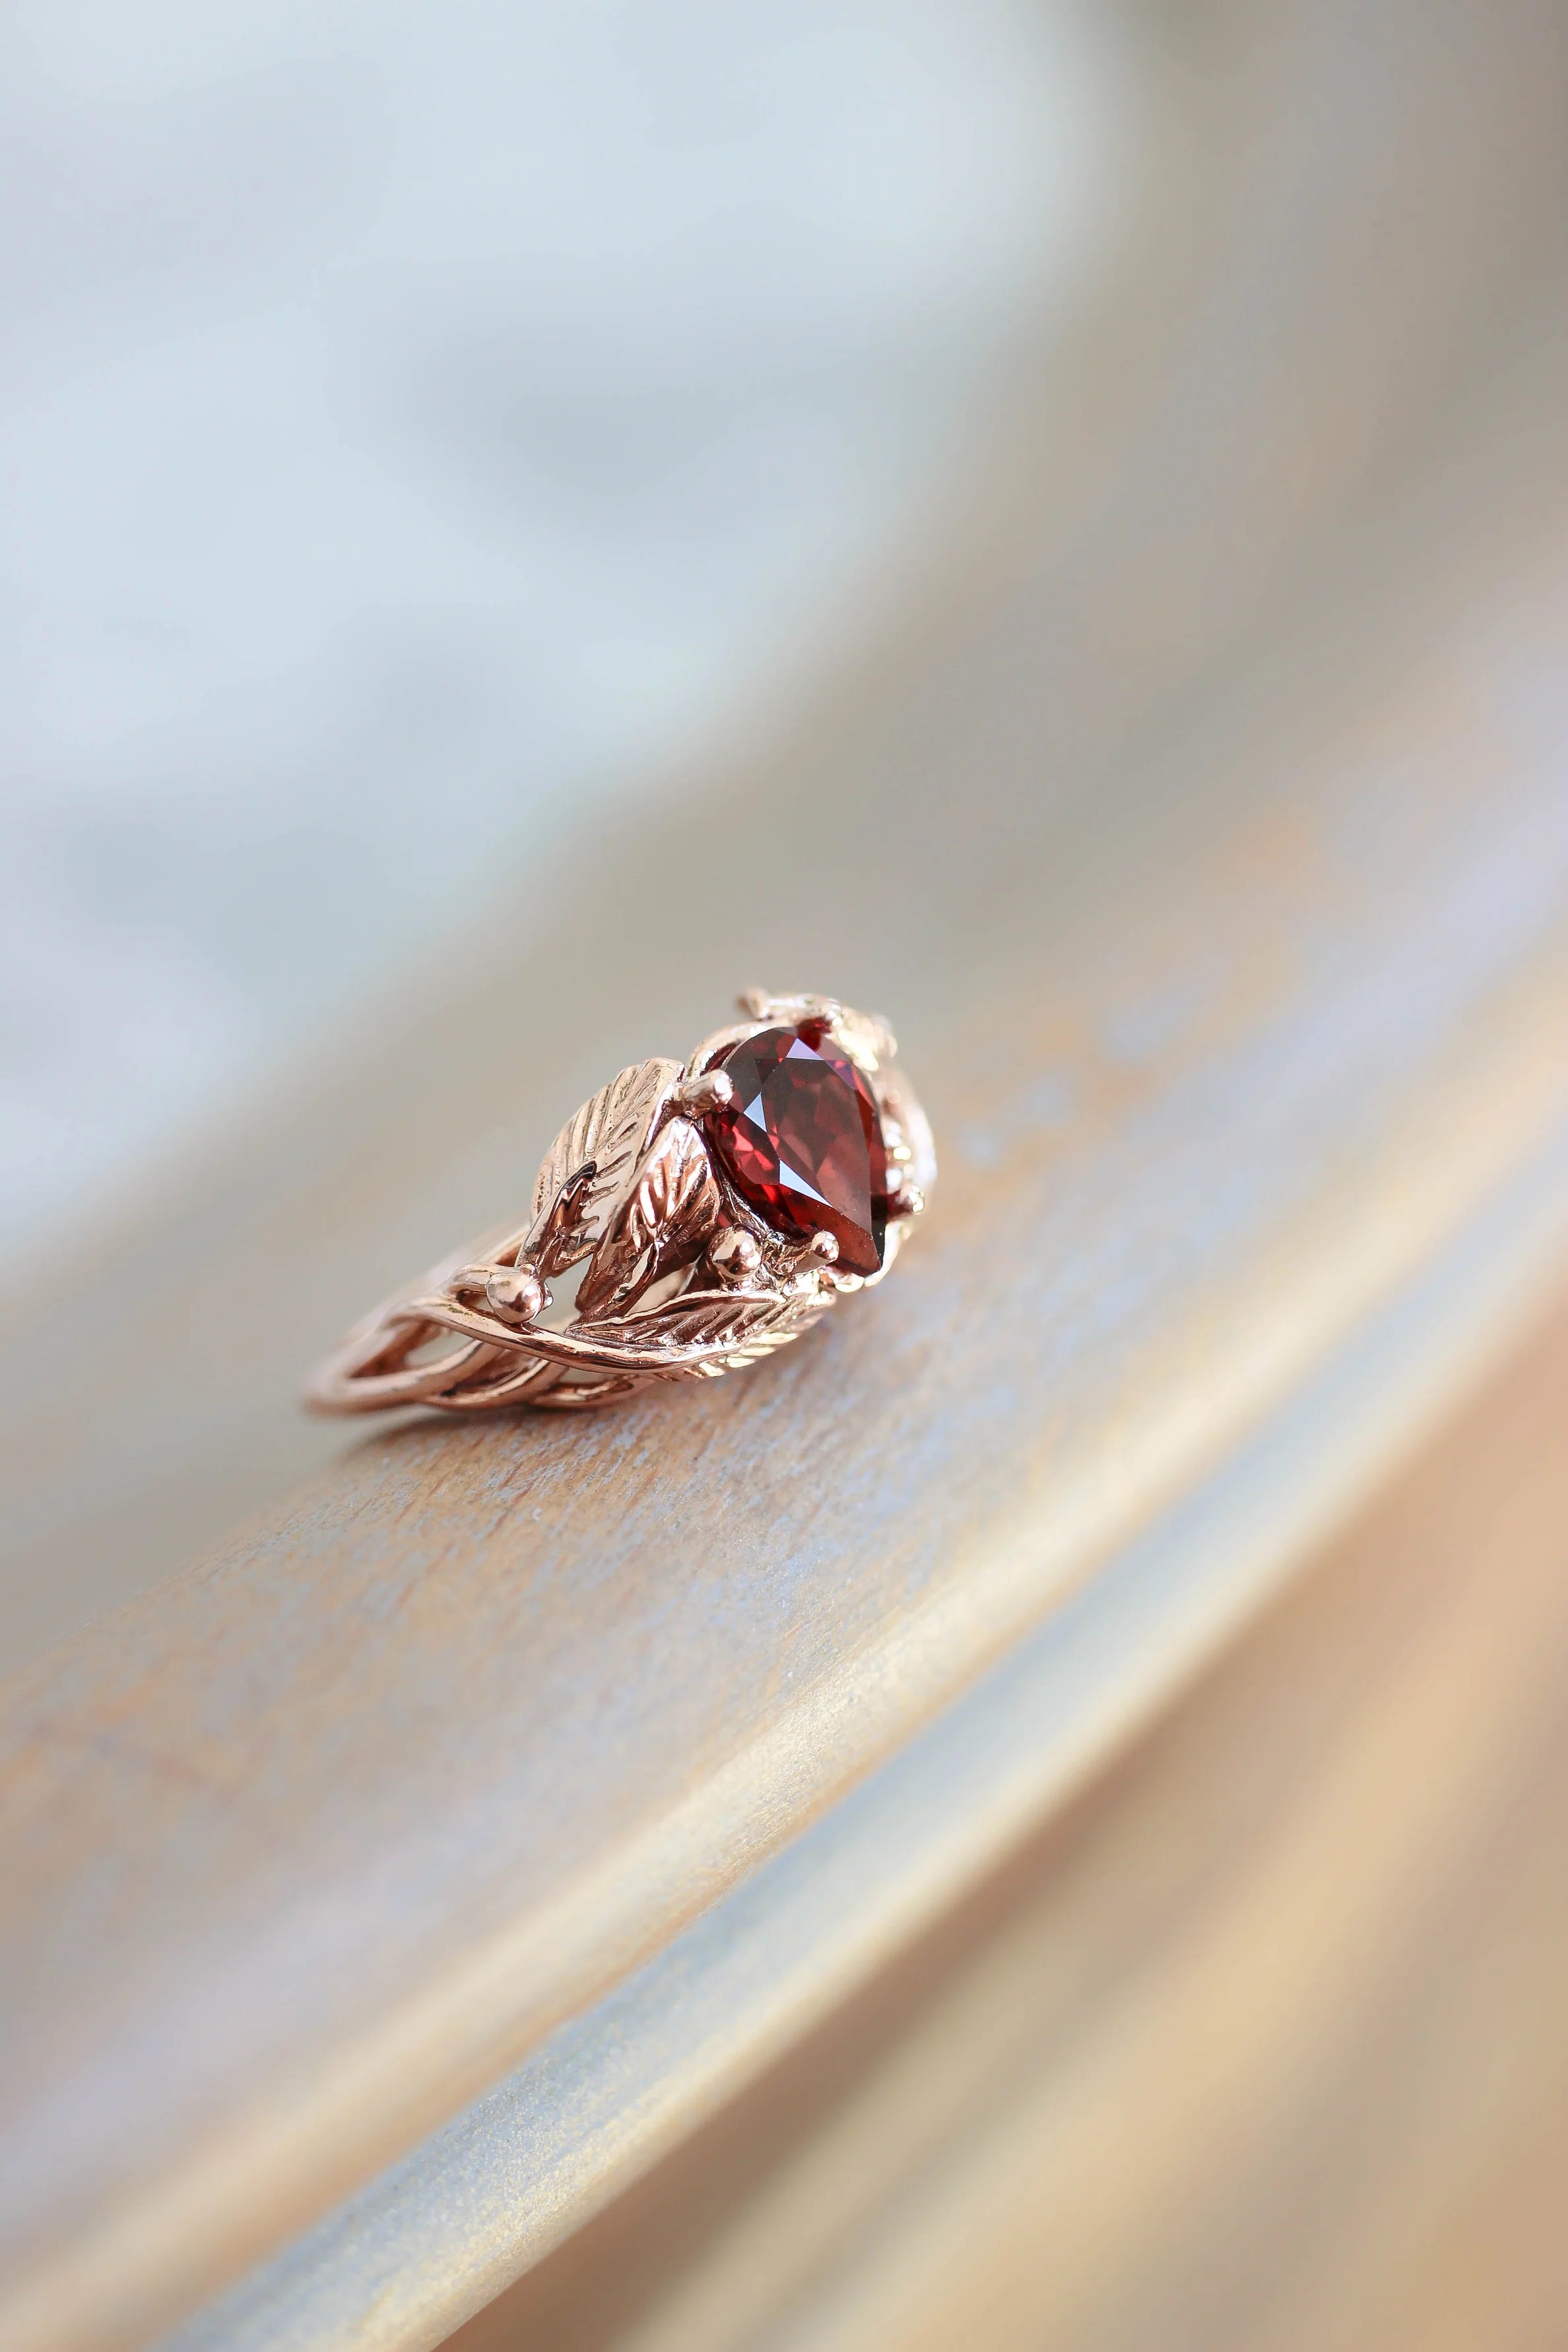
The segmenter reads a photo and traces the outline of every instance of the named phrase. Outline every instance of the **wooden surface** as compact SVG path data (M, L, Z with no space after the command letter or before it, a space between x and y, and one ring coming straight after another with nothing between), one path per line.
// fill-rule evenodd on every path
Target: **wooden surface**
M804 1829L1264 1423L1513 1185L1560 1201L1568 1083L1568 803L1562 762L1568 525L1559 247L1565 163L1558 22L1540 11L1386 7L1370 74L1364 10L1262 10L1165 26L1164 104L1124 237L1069 349L1041 363L929 594L796 724L565 876L531 874L475 912L467 945L273 1106L133 1233L89 1238L16 1308L4 1369L14 1651L79 1624L0 1696L0 1964L10 2045L0 2116L0 2340L20 2347L142 2341L404 2152ZM773 1367L587 1424L403 1429L335 1454L290 1418L297 1365L378 1290L511 1205L564 1108L631 1055L685 1047L745 980L832 987L891 1013L946 1155L930 1232L885 1290ZM656 881L701 918L671 943L649 926ZM158 1581L242 1507L244 1532Z
M1092 1792L679 2153L452 2339L452 2352L933 2352L962 2344L1025 2352L1549 2352L1568 2330L1568 2244L1561 2222L1568 2146L1568 1300L1498 1381L1312 1567L1301 1584Z
M1551 1220L1540 1216L1552 1195L1511 1188L1463 1238L1180 1503L1121 1549L927 1728L633 1972L540 2043L510 2074L176 2332L166 2352L428 2352L459 2317L482 2307L948 1911L1113 1755L1238 1628L1467 1383L1539 1300L1546 1272L1568 1260L1560 1181Z

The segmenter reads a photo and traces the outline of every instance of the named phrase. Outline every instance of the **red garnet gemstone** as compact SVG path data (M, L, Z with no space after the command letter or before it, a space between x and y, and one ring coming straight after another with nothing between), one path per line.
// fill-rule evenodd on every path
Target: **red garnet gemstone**
M819 1232L830 1233L838 1243L837 1266L866 1276L881 1267L887 1216L887 1167L879 1111L866 1078L816 1020L792 1027L770 1027L734 1048L721 1066L734 1086L732 1104L710 1115L709 1127L715 1156L739 1192L773 1230L792 1240L808 1242Z

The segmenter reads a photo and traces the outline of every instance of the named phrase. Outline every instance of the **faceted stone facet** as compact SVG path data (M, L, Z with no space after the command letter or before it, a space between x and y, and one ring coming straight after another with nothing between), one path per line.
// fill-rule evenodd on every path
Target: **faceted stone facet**
M838 1269L865 1276L876 1273L881 1265L887 1217L887 1167L879 1118L867 1078L832 1040L824 1023L809 1020L796 1026L766 1029L733 1049L721 1066L733 1086L733 1100L707 1121L715 1156L742 1195L773 1230L793 1240L808 1242L818 1233L829 1233L838 1244Z

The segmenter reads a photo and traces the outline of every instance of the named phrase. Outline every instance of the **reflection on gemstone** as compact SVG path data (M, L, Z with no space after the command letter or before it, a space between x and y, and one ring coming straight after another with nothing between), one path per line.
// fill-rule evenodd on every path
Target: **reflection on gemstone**
M807 1243L818 1233L828 1233L838 1242L838 1267L865 1276L878 1272L882 1262L887 1213L887 1165L879 1112L866 1077L832 1040L823 1022L809 1021L794 1027L768 1028L733 1049L722 1066L735 1090L731 1103L707 1121L714 1155L741 1194L776 1232Z

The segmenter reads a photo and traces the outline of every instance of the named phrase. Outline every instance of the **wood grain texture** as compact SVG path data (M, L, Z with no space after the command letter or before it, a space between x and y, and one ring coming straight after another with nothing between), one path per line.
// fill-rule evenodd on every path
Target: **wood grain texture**
M910 1735L1240 1441L1525 1168L1550 1160L1568 1110L1568 798L1562 784L1568 504L1558 245L1565 163L1559 26L1540 11L1387 6L1370 78L1363 10L1264 8L1179 34L1141 216L935 572L942 586L804 719L553 891L536 877L525 925L479 910L465 953L196 1176L163 1215L20 1305L5 1376L16 1568L81 1617L244 1502L247 1530L38 1660L0 1700L0 1966L11 2044L0 2111L0 2337L22 2347L134 2342L311 2221L659 1947ZM285 1395L299 1361L394 1279L510 1209L565 1109L628 1059L690 1044L751 978L887 1005L946 1150L931 1228L890 1285L773 1367L579 1427L406 1428L350 1449L289 1500L267 1500L321 1440L295 1434ZM646 907L658 879L704 920L651 953Z
M999 2352L1541 2352L1562 2340L1568 2291L1561 2200L1568 2136L1568 1302L1502 1374L1323 1554L1292 1593L1075 1808L668 2161L452 2339L452 2352L876 2351L980 2343Z
M164 2352L426 2352L647 2169L948 1910L1111 1757L1226 1643L1395 1460L1471 1382L1568 1262L1568 1207L1562 1169L1500 1198L1461 1240L1200 1485L1115 1555L931 1726L629 1976L543 2041L509 2076L177 2332Z

